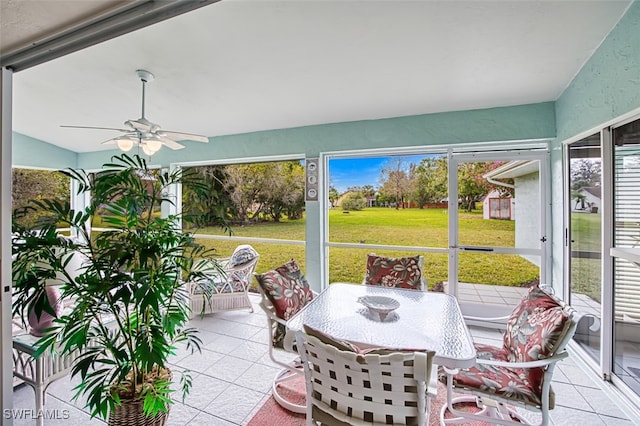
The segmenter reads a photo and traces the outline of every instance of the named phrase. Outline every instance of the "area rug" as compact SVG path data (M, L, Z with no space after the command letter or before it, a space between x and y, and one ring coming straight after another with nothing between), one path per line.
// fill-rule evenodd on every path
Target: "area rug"
M270 397L262 406L246 426L305 426L305 415L301 414L293 413L283 408L277 403L273 397ZM431 413L429 421L429 426L436 426L440 425L439 417L441 409L446 403L446 387L439 382L438 387L437 397L431 401ZM305 388L302 379L299 383L295 383L292 387L281 390L281 394L286 395L287 399L301 403L304 399L304 392L299 392ZM485 422L470 422L457 423L457 425L476 426L490 426L490 424ZM463 407L459 406L457 407L465 411L473 411L478 409L474 404L469 404ZM453 417L449 412L445 417Z

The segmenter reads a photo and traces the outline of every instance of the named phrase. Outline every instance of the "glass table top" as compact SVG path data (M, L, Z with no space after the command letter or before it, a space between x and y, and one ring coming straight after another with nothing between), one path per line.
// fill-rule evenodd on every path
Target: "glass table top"
M476 355L472 340L456 299L452 296L442 293L343 283L333 283L298 313L288 321L287 326L293 330L301 330L304 324L339 339L370 346L402 349L433 350L437 353L433 362L451 367L467 367L474 364ZM357 301L366 295L390 297L398 301L399 307L388 314L384 319Z

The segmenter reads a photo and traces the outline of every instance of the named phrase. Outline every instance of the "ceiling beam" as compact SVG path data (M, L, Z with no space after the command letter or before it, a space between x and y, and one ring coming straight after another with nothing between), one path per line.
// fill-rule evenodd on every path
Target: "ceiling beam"
M0 56L0 67L5 67L17 72L116 37L219 1L221 0L138 0L116 11L83 22L71 29L66 30L40 41Z

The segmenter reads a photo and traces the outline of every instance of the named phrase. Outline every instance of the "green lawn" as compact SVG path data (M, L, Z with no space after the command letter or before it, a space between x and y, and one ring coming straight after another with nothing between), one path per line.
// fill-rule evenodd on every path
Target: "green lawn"
M329 214L329 229L330 241L337 242L415 246L437 248L448 248L447 214L441 209L413 209L397 210L389 208L369 208L362 211L344 213L339 209L330 209ZM538 279L539 268L517 255L496 255L477 253L460 253L459 281L500 285L519 286L528 284ZM514 247L514 221L483 220L480 212L470 213L460 213L461 240L466 244ZM365 273L366 255L372 250L331 247L329 254L329 282L343 281L361 282ZM304 219L300 220L233 227L233 235L296 240L304 241L305 232ZM261 256L257 271L264 272L294 258L304 267L304 245L251 243ZM448 254L424 253L426 273L430 288L439 282L448 280ZM221 256L228 256L239 242L228 240L202 240L202 244L215 248ZM419 254L414 252L377 250L376 254L398 257ZM198 229L198 233L223 235L220 229Z
M572 213L571 218L572 250L577 251L594 251L599 252L601 249L601 214L576 213Z
M601 252L601 214L585 213L571 213L571 236L572 240L571 247L573 252ZM573 293L581 293L590 296L593 300L600 301L601 297L601 263L600 259L581 258L574 255L571 260L571 289Z

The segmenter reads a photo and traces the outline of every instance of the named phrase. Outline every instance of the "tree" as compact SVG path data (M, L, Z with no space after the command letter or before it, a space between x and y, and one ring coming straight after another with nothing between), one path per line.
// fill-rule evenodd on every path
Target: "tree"
M448 162L445 156L440 157L428 157L423 159L415 169L412 189L413 198L421 207L425 204L431 202L437 202L448 197Z
M225 189L224 181L226 176L225 171L225 166L217 165L212 166L206 166L194 167L194 172L201 178L201 185L206 185L208 197L203 199L190 187L188 183L183 185L182 194L182 207L183 215L186 219L199 218L204 222L197 225L205 226L218 226L220 218L230 219L235 213L234 206L227 191Z
M70 181L68 177L57 171L15 168L12 171L12 208L15 210L26 206L31 200L54 199L61 202L70 201ZM50 216L49 212L43 211L31 211L19 218L14 218L14 221L24 226L33 226L40 221Z
M330 186L328 195L329 201L332 207L335 207L335 202L339 199L340 195L336 188L332 186Z
M236 218L240 223L247 222L255 216L251 212L256 210L255 205L261 192L264 181L264 177L267 167L267 163L247 164L229 165L224 168L225 173L224 188L228 193L231 200L235 208Z
M571 160L571 180L573 189L578 190L581 188L586 187L600 186L601 180L601 160L583 159Z
M475 206L475 202L496 188L496 187L484 178L485 174L505 163L496 161L497 162L466 162L458 166L458 194L464 208L468 211L472 211ZM500 190L506 190L505 187L500 186Z
M404 209L404 204L405 198L410 189L409 168L406 161L403 157L392 157L386 162L381 171L380 181L383 182L379 192L387 197L395 200L396 209L400 209L400 204Z
M226 176L224 186L234 204L237 214L237 218L240 222L255 221L262 219L269 218L277 222L286 214L292 218L301 218L304 207L304 169L300 163L295 161L278 162L229 165L224 168Z
M371 185L367 184L362 186L361 191L364 197L369 198L374 198L376 194L376 189Z
M271 179L272 185L264 198L264 209L275 222L279 222L284 214L290 219L300 219L304 210L304 167L298 162L292 161L275 163L270 169Z

